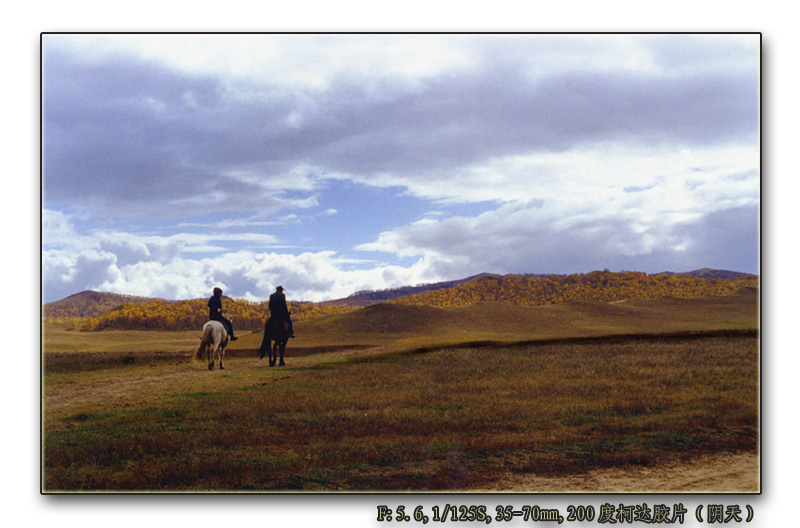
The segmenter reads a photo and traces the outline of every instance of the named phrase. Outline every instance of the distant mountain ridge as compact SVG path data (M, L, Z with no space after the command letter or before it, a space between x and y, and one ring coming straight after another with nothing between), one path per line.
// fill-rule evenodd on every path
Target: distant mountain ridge
M707 279L734 280L757 277L757 275L745 273L726 270L722 270L707 268L703 268L694 271L675 273L677 272L662 272L657 275L680 276L686 276Z
M408 286L379 290L369 290L357 292L345 298L334 300L321 302L322 305L329 304L336 305L336 304L360 307L368 306L375 303L394 300L400 297L438 290L451 288L488 277L500 278L502 275L487 273L483 273L462 279L412 286Z
M370 290L357 292L345 298L323 302L318 304L341 304L361 307L368 306L377 302L391 301L399 298L426 292L452 288L487 278L502 278L503 274L481 273L463 279L380 290ZM757 277L757 275L739 272L706 268L685 272L662 272L654 275L662 275L708 279L727 280L734 280ZM567 276L562 274L518 274L522 277L537 277L544 278L556 276Z
M163 301L162 299L93 291L84 291L57 301L43 305L43 316L48 319L61 319L94 317L127 304L142 304L156 301L167 302L182 302L180 301ZM503 275L487 273L482 273L461 279L413 286L408 286L372 291L361 291L344 298L316 303L305 303L290 301L294 304L314 304L323 307L341 306L359 308L424 293L455 288L489 278L502 279ZM735 280L759 277L757 275L725 270L704 268L687 272L664 272L651 275L660 275L721 280ZM521 274L517 277L565 277L568 275L546 274Z
M71 318L92 317L125 304L138 304L156 301L158 298L152 298L87 290L69 296L61 300L45 304L43 308L43 314L45 318L56 318L60 319Z

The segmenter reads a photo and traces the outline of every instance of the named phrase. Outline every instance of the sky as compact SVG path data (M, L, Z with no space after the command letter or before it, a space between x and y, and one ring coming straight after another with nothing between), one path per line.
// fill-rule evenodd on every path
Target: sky
M582 273L594 270L685 271L707 267L753 273L760 272L760 34L54 34L42 35L42 275L44 303L88 289L174 300L207 297L217 285L230 297L260 301L282 284L290 300L320 302L357 292L462 278L479 273Z

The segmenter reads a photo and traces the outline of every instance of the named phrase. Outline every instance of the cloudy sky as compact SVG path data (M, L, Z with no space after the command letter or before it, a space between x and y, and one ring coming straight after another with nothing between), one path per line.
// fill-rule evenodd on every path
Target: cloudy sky
M44 302L54 301L86 289L174 299L205 297L218 285L231 297L262 301L281 283L290 299L317 301L341 297L357 291L461 278L478 273L570 273L596 270L683 271L707 267L759 273L760 140L759 133L759 35L155 35L45 34L42 40L43 176L42 246Z

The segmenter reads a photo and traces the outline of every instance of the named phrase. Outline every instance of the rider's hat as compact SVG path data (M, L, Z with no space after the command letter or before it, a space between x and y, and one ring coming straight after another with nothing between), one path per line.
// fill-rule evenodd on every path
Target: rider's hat
M283 286L278 286L276 289L276 291L282 291L284 290Z

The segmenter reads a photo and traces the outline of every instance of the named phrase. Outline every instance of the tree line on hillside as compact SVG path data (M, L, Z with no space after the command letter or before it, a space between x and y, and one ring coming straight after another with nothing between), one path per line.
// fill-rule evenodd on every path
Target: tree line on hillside
M501 277L487 277L449 289L425 292L397 299L398 304L423 305L441 308L464 306L480 302L497 302L521 305L543 305L574 301L600 301L607 302L641 298L714 296L731 294L744 287L758 287L758 278L754 276L733 280L715 279L706 279L688 276L663 275L650 275L640 272L611 272L607 270L581 274L540 276L530 275L508 275Z
M128 303L93 317L73 318L65 322L69 328L82 330L127 329L186 330L199 329L208 319L207 298L179 301L171 301L157 300L145 303ZM265 322L269 315L268 302L253 302L226 298L224 300L224 312L227 317L232 318L236 329L253 331L262 329ZM293 321L302 321L308 319L347 312L356 308L345 306L325 306L314 303L298 303L288 302L288 306L292 314Z
M530 306L589 300L606 302L641 298L714 296L731 294L744 287L758 287L758 277L753 275L737 279L711 279L663 274L651 275L640 272L611 272L606 270L582 274L541 276L527 275L486 276L465 284L401 297L389 302L442 308L465 306L479 302L496 302ZM155 300L150 302L128 303L93 317L53 320L67 323L68 327L76 329L99 330L108 328L129 329L191 330L200 328L207 320L208 309L206 298L182 301ZM269 315L268 302L254 302L224 298L225 315L232 317L238 330L260 330ZM302 321L319 317L347 313L358 308L344 304L290 302L289 306L294 321Z
M325 303L334 304L341 303L353 306L366 306L376 303L386 301L390 301L395 299L429 291L452 288L461 284L469 283L484 277L501 277L498 275L484 273L463 279L432 283L421 284L414 286L406 286L376 290L365 290L359 291L343 299L336 301L328 301Z

